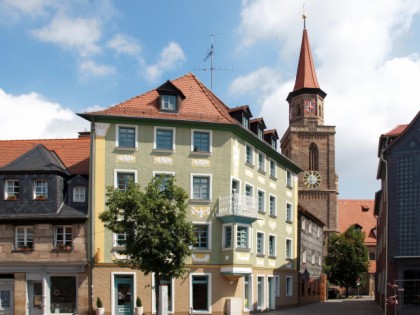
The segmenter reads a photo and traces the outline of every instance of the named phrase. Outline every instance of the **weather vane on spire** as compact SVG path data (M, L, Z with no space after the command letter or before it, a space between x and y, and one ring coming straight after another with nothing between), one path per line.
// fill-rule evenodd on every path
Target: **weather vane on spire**
M304 21L304 29L306 29L306 17L307 17L305 9L305 5L306 5L304 1L303 6L303 10L302 17Z

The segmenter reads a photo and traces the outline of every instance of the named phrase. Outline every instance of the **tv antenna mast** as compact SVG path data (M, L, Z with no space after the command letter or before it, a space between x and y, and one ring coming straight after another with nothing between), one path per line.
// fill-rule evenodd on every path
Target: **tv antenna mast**
M226 71L229 70L233 71L233 69L223 68L215 68L214 65L214 56L215 52L214 47L214 34L211 34L211 46L209 51L207 55L204 59L203 61L206 62L210 57L210 68L198 68L193 70L201 71L205 71L210 70L211 78L210 90L212 90L213 84L213 74L215 70L222 70Z

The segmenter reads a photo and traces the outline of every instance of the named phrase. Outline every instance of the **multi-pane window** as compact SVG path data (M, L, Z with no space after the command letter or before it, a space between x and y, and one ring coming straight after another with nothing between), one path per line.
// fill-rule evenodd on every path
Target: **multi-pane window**
M192 303L191 307L193 312L195 311L200 312L210 312L210 297L211 299L210 292L210 275L191 275L191 288L192 292L191 293L192 299L191 303Z
M173 144L174 134L174 130L172 129L167 129L157 128L156 131L156 149L169 150L173 150L174 148Z
M50 276L50 296L48 297L50 301L50 310L43 313L51 314L58 313L77 314L76 306L78 304L74 302L77 300L77 291L76 276Z
M117 145L118 147L131 148L135 148L136 146L136 129L135 127L123 126L118 126L118 141Z
M293 221L292 206L292 204L288 203L286 203L286 221L291 222Z
M292 173L288 170L286 172L286 183L288 187L293 187L292 177Z
M292 284L292 277L290 276L286 276L286 296L291 296L293 295Z
M196 241L194 245L194 249L198 249L202 250L205 249L209 249L209 226L206 224L195 224L194 227L194 233Z
M274 276L275 280L275 296L278 297L280 296L280 276Z
M253 187L250 185L245 185L245 195L249 197L252 197L253 195Z
M263 130L260 126L258 129L258 137L259 139L263 139Z
M232 225L225 225L224 228L224 234L223 247L226 248L231 248L232 246Z
M244 279L244 306L245 310L251 310L252 306L251 302L252 282L252 277L250 276L245 276Z
M210 152L210 143L211 139L210 132L204 131L193 131L193 151L198 152Z
M177 97L174 95L162 95L161 98L161 108L162 110L173 111L177 110Z
M305 263L307 262L307 254L306 250L305 250L302 255L302 262Z
M286 257L287 259L291 259L292 257L292 240L290 239L286 239Z
M375 256L375 252L370 252L369 255L369 260L375 260L376 259Z
M258 211L261 212L265 212L265 195L264 191L258 190Z
M272 138L271 143L271 144L274 150L275 149L276 151L277 147L277 143L276 139Z
M12 200L20 199L19 198L19 181L15 179L10 179L5 181L5 199Z
M174 174L175 173L155 173L154 176L156 177L160 177L161 183L160 187L160 191L162 191L166 190L166 188L170 179L173 178Z
M261 153L259 153L258 156L258 167L260 171L265 171L265 155Z
M34 242L34 231L33 227L16 227L16 249L21 249L26 247L29 248L33 248Z
M73 243L72 228L71 226L56 226L55 229L54 243L54 247L58 248L70 246L71 248Z
M275 178L276 178L276 162L272 160L270 160L270 177Z
M264 234L260 232L257 232L257 240L256 238L257 246L257 254L262 255L264 254Z
M9 313L8 311L11 307L13 303L12 291L13 290L9 289L4 288L0 290L0 309L5 313Z
M48 197L48 184L47 180L35 180L34 183L34 191L35 199L47 199Z
M167 308L168 312L173 312L174 296L173 294L174 290L174 282L172 278L168 277L162 277L161 275L160 284L162 285L166 285L167 287L168 303ZM152 303L153 309L153 313L157 314L156 309L156 303L157 299L156 295L159 289L156 285L156 281L155 272L153 275L153 284L152 288L153 296L153 302L155 303Z
M253 149L250 145L246 145L245 150L245 159L246 163L251 164L252 166L253 162Z
M238 248L248 248L248 236L249 230L247 226L237 226L237 230L236 237L237 235L237 240L236 244Z
M129 183L132 181L134 182L135 180L135 174L130 172L118 172L117 175L117 188L121 191L127 191Z
M192 181L193 194L193 199L198 199L209 200L210 198L210 177L208 176L193 176Z
M270 194L269 205L270 206L269 213L272 217L273 216L277 215L277 206L276 197L271 195Z
M86 198L86 188L84 187L74 187L73 190L73 201L76 202L85 202Z
M245 129L249 129L249 118L247 116L243 116L242 122L243 126Z
M113 247L120 247L125 246L125 245L127 238L127 233L113 233Z
M269 235L268 245L269 247L269 256L275 256L276 254L276 245L275 236L273 235Z
M264 302L265 298L264 293L264 277L262 276L258 276L257 279L257 308L258 310L262 310L263 309L265 304Z

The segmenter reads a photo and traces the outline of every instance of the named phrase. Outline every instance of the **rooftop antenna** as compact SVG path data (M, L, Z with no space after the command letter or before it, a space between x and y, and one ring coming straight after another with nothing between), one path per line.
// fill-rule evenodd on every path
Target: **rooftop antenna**
M214 65L214 56L215 52L214 47L214 34L211 34L211 46L209 51L206 57L205 57L203 61L206 62L210 57L210 68L197 68L193 70L200 71L205 71L210 70L211 76L211 86L210 90L212 90L213 84L213 74L214 70L225 70L225 71L229 70L233 70L234 69L222 68L215 68Z

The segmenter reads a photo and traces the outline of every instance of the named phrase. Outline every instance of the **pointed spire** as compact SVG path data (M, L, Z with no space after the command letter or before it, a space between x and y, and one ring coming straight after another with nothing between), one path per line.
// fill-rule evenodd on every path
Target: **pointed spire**
M306 15L304 12L302 16L304 20L304 27L302 39L301 48L299 60L295 84L293 91L295 91L304 88L320 88L317 78L316 74L308 36L306 28Z

